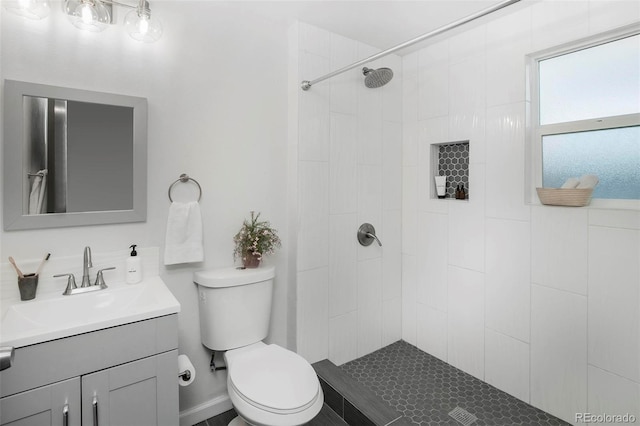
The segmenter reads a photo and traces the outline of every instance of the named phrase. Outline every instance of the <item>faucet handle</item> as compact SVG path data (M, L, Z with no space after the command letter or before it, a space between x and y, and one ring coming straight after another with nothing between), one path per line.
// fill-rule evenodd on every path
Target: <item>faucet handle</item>
M72 290L77 288L77 287L74 274L59 274L57 275L52 276L55 277L59 277L68 276L68 280L66 289L63 293L63 295L68 295L72 294Z
M104 268L98 271L97 273L96 280L94 285L99 286L102 288L107 288L107 286L104 280L103 275L103 271L108 270L113 270L117 268L115 267L107 267L109 268Z

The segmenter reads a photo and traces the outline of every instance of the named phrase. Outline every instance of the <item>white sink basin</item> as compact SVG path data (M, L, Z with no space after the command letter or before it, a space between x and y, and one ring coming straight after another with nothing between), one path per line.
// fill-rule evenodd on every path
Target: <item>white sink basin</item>
M69 336L179 312L180 304L159 277L153 277L134 285L114 285L104 290L68 296L58 296L41 300L18 302L8 307L2 318L0 329L0 345L20 347Z

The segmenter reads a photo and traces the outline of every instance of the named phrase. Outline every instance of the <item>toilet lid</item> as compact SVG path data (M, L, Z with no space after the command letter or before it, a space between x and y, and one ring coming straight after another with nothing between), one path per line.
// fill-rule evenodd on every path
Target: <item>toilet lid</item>
M314 370L306 360L297 354L276 345L268 345L240 354L233 360L233 366L229 371L229 380L240 396L251 404L269 411L281 412L302 410L317 398L319 387L319 382Z

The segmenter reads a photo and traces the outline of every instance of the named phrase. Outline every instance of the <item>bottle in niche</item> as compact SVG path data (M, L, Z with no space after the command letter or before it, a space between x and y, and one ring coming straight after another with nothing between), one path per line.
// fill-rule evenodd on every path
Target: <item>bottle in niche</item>
M455 195L455 199L459 199L461 198L460 193L461 195L460 185L457 185L456 188Z
M130 256L126 260L126 283L131 284L139 283L142 279L142 270L141 259L137 256L137 252L135 249L137 245L130 245L131 250L132 248Z

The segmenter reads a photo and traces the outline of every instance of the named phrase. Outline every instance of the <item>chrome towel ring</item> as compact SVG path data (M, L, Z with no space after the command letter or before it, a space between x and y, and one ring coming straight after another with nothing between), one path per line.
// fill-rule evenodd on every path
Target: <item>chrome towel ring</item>
M197 186L199 191L198 202L200 201L202 194L202 189L199 183L194 179L190 177L185 173L182 173L179 178L170 185L168 191L168 197L171 202L173 202L173 200L171 196L171 192L174 186L179 182L186 183L190 181L194 182Z

